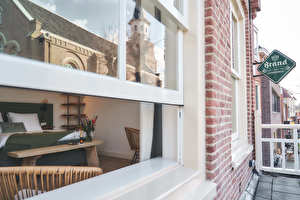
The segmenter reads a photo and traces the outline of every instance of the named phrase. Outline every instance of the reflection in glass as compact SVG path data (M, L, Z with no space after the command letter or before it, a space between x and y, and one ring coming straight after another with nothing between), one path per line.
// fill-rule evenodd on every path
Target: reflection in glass
M281 142L276 142L272 144L274 145L273 159L273 163L275 168L282 168L282 161L283 163L282 159L283 161L282 151Z
M270 161L270 142L262 142L262 158L263 166L268 167L270 167L271 166Z
M152 1L132 0L127 0L127 41L126 45L127 49L127 80L134 81L166 88L176 89L176 69L177 65L176 60L176 41L177 25L165 15L167 14L161 11L157 5Z
M295 162L294 153L294 143L285 143L285 164L287 169L294 169L294 160Z
M119 29L118 30L119 18L119 0L100 1L82 0L70 0L66 1L58 0L16 0L14 1L0 1L0 20L1 24L0 29L0 52L37 60L57 65L69 67L76 69L112 76L116 76L117 72L117 56Z

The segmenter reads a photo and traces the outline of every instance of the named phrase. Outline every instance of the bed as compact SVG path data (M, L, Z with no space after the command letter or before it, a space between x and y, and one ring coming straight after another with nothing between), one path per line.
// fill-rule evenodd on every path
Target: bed
M29 149L43 147L52 146L69 143L78 140L79 132L70 131L62 130L52 131L42 130L31 132L26 131L20 132L0 133L0 166L17 166L21 165L21 159L13 158L7 155L8 152ZM8 124L8 113L19 113L26 114L33 113L37 114L38 119L40 124L41 122L48 127L53 127L53 104L26 103L0 102L0 112L1 117L4 122L1 122ZM82 149L78 149L76 150L68 151L64 152L56 153L46 155L39 159L37 161L36 165L65 165L80 166L87 164L85 151Z

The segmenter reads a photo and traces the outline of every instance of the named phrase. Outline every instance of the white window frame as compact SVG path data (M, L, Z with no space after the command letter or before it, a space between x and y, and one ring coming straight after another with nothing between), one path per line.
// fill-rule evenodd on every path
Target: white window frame
M256 110L260 112L261 108L261 88L259 84L260 83L256 83L255 85L256 97Z
M25 88L58 92L79 94L91 96L107 97L157 103L183 106L183 32L188 29L187 23L185 17L171 4L162 0L152 0L167 12L168 16L176 22L179 28L177 32L177 74L177 86L175 91L167 88L163 88L132 82L126 80L126 1L119 0L120 9L119 16L120 17L119 24L120 29L118 55L118 72L117 78L102 75L79 71L72 71L69 69L64 69L51 65L22 58L11 57L6 55L0 55L0 60L3 66L10 66L1 69L0 78L0 85L4 86ZM29 19L33 19L27 11L18 3L19 10L24 11L25 16ZM16 78L16 70L20 76ZM49 77L57 77L54 81ZM47 69L47 73L42 72ZM71 84L66 85L66 81ZM22 68L19 67L22 64Z
M237 40L237 45L235 48L239 49L238 50L236 55L233 54L235 53L233 49L234 47L231 47L231 59L232 61L234 57L234 64L231 60L231 74L233 81L234 86L232 87L234 91L233 92L234 96L231 98L234 98L235 105L232 105L232 112L235 112L236 117L235 118L235 123L233 120L232 124L233 130L237 131L232 133L232 142L236 142L239 138L239 134L238 132L239 128L239 124L237 120L239 119L239 111L238 113L239 107L239 97L238 99L239 93L239 88L240 86L239 81L241 80L240 65L241 64L240 59L240 48L241 50L240 41L240 35L239 18L237 13L232 4L231 3L230 26L230 35L231 45L236 45L234 44L233 43L233 34L232 29L233 31L232 23L233 25L233 21L232 17L234 17L236 22L237 28L237 37L236 42Z
M275 113L280 113L281 110L280 105L280 97L275 90L272 89L272 112ZM274 111L274 105L276 102L275 109ZM278 108L280 110L275 110ZM279 107L278 105L279 103Z
M178 116L177 120L177 156L176 165L172 163L168 166L166 171L166 166L158 164L152 175L157 177L157 171L161 171L168 172L172 169L177 169L177 165L183 165L182 152L183 116L183 32L188 30L187 21L185 14L187 1L183 1L182 9L183 13L179 12L175 7L164 0L152 0L157 3L161 8L167 11L168 17L173 18L178 25L177 40L177 90L166 89L138 83L132 82L126 80L126 1L119 0L120 10L119 9L120 20L119 25L120 29L118 55L118 69L117 78L87 72L83 72L79 70L74 70L37 61L3 54L0 54L1 69L0 78L0 86L21 88L45 91L67 93L77 94L91 96L114 98L146 102L174 105L178 106L177 112ZM33 19L27 11L22 8L22 5L18 4L19 9L24 11L25 16L29 19ZM58 195L63 195L64 190L60 190ZM83 181L79 183L82 187L86 183ZM56 192L54 191L48 194L55 196ZM77 188L76 183L69 187ZM158 162L151 159L149 162ZM141 162L137 167L144 165ZM148 172L146 169L141 175ZM146 183L141 180L139 184ZM131 174L131 179L136 175ZM40 199L37 195L34 199ZM161 162L166 162L163 158ZM70 191L65 190L65 194ZM97 194L90 194L95 196Z
M247 123L248 119L247 112L247 93L246 70L246 53L245 18L243 8L239 0L231 0L230 3L231 16L230 17L230 41L233 45L232 36L232 16L235 17L237 24L237 46L238 50L235 59L236 65L234 69L232 62L231 64L231 76L235 85L234 90L235 88L234 94L232 98L236 98L235 99L236 104L232 106L236 113L236 121L231 123L233 127L234 125L237 131L232 133L231 149L233 166L234 168L238 167L249 154L253 150L253 146L249 144L248 139L248 127ZM231 58L233 58L233 52L231 49Z

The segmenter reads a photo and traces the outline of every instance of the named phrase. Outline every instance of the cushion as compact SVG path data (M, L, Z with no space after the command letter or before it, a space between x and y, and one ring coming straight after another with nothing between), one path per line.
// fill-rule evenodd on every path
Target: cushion
M9 121L13 122L14 123L19 122L23 122L25 127L26 131L42 131L42 129L38 118L38 114L36 113L25 114L15 113L9 112L8 115Z
M0 123L0 128L2 131L2 133L6 133L21 132L26 132L26 130L24 124L21 122L15 123L4 122Z

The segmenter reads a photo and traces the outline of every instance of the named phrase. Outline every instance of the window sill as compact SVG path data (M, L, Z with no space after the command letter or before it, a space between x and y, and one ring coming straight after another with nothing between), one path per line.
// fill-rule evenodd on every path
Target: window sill
M215 199L217 195L217 184L210 181L201 181L198 179L194 179L188 183L178 191L176 192L175 192L166 198L168 200L208 200Z
M74 200L89 199L95 199L99 200L108 199L132 199L130 200L139 199L142 195L144 200L151 199L161 199L166 197L184 184L190 181L199 174L194 170L185 168L176 162L160 158L157 158L146 161L105 174L55 190L30 198L33 200L38 200L45 199L49 200L60 199L70 199Z
M248 144L246 145L241 144L241 147L240 147L234 151L232 153L232 167L235 169L239 167L248 156L253 150L253 145Z

